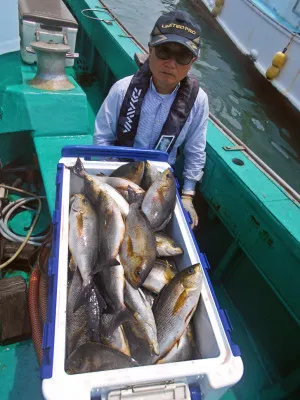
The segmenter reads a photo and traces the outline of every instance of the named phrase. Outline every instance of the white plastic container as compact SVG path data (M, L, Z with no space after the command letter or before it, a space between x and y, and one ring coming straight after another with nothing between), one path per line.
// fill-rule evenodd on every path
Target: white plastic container
M48 314L48 320L44 332L44 357L42 371L43 382L42 389L44 397L48 400L60 399L69 400L87 400L91 398L91 394L100 395L102 400L110 398L114 400L121 389L126 389L127 398L131 398L127 390L132 390L136 397L136 388L147 385L148 394L150 385L157 399L173 398L167 396L165 389L166 385L180 383L178 394L182 388L182 384L193 385L199 385L201 390L201 399L219 399L227 390L241 379L243 372L243 364L240 356L234 356L229 342L230 338L226 332L220 316L224 316L218 308L204 264L204 258L199 252L188 224L178 194L174 215L168 226L169 232L184 250L184 254L176 258L178 268L182 269L192 264L200 262L204 270L204 278L200 301L194 316L195 341L202 358L198 360L114 370L73 375L68 375L65 371L66 331L67 280L68 272L68 236L69 200L71 195L80 191L83 184L82 179L74 175L62 165L58 166L58 196L53 222L57 223L56 242L54 246L57 250L53 255L49 273L52 277L51 290L53 297ZM119 162L87 161L82 160L88 173L95 174L101 172L108 174L124 163ZM76 158L61 158L60 163L70 167L75 164ZM152 162L161 172L170 166L166 162ZM162 389L158 391L157 385L161 385ZM180 399L190 398L178 395ZM140 393L144 389L139 388Z

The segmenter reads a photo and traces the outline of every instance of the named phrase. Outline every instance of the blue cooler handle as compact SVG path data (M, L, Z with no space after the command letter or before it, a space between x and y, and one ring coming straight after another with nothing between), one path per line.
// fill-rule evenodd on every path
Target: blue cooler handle
M168 153L156 150L140 149L130 147L112 146L97 146L88 145L84 146L65 146L62 150L62 157L81 157L85 159L91 159L91 157L120 158L130 159L137 160L145 160L167 162L168 160Z

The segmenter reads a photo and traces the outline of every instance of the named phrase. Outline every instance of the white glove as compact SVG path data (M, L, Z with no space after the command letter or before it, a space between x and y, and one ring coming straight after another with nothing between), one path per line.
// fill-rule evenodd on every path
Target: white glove
M192 220L191 227L193 230L198 224L198 216L194 207L193 202L193 195L183 193L181 197L182 202L185 209L190 215Z

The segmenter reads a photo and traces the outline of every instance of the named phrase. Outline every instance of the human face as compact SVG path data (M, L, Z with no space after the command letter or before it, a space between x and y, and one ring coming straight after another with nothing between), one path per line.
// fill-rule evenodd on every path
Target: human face
M154 84L158 92L164 94L171 93L175 88L179 82L185 78L196 58L186 47L178 43L168 43L153 47L149 47L149 64ZM178 59L181 63L183 62L188 63L185 65L179 64ZM165 57L168 59L161 59L161 57Z

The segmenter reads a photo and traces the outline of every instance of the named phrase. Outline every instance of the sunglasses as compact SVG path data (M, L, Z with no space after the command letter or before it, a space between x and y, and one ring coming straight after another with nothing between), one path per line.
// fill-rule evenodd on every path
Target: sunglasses
M194 57L193 53L187 50L174 51L169 48L169 47L162 45L154 47L156 57L161 60L169 60L170 58L174 58L177 63L181 65L187 65L191 62Z

